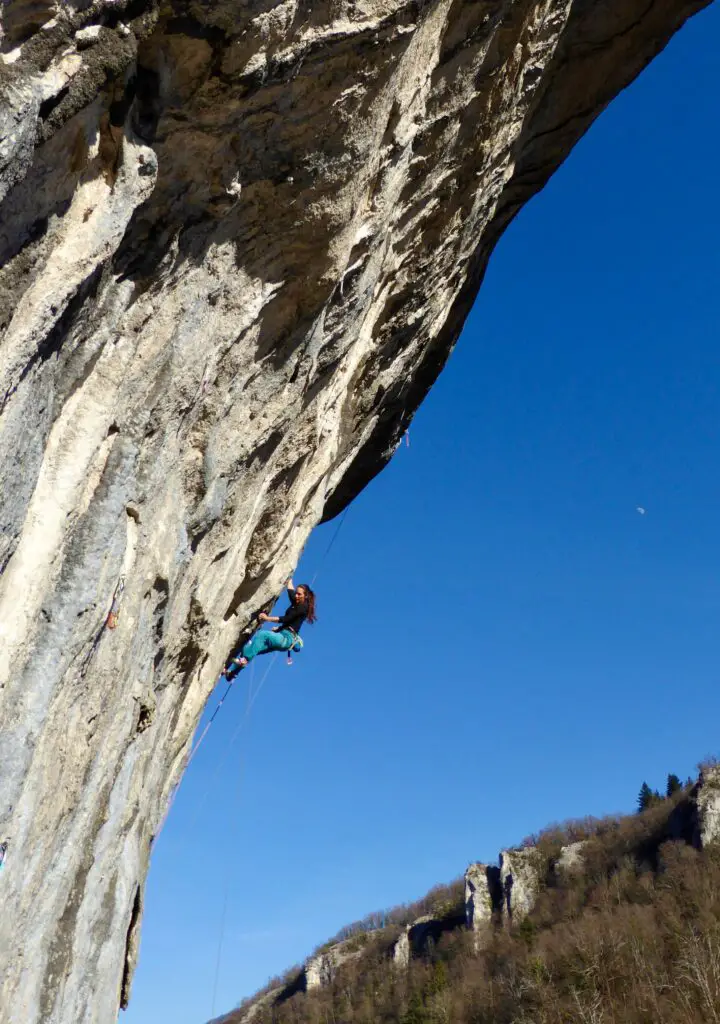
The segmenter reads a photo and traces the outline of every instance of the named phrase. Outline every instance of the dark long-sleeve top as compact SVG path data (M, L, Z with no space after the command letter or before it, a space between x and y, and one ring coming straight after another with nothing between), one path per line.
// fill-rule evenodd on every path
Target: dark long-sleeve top
M290 600L290 606L280 618L277 628L279 630L289 628L293 630L296 634L300 631L301 627L307 616L308 608L306 602L295 602L295 590L288 589L288 596Z

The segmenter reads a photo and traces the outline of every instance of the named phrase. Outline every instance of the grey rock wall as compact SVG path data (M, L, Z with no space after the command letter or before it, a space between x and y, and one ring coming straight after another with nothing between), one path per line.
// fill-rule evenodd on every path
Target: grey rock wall
M491 249L512 217L545 182L596 116L706 0L320 0L162 0L13 0L2 5L0 59L0 838L9 848L0 883L0 1023L108 1024L129 997L151 845L188 754L192 733L228 652L255 612L278 593L314 525L336 514L382 468L450 353L480 284ZM121 580L125 584L114 630L106 624Z
M350 942L339 943L317 954L309 959L303 968L303 987L305 991L328 986L332 983L340 966L360 956L363 950L356 943Z
M695 844L700 850L720 840L720 764L703 767L692 795L692 802L694 806L695 832Z
M582 870L584 862L582 852L586 842L581 840L574 842L563 847L553 867L555 872L559 875L568 875Z
M536 901L540 886L544 862L535 849L523 849L517 848L500 851L497 866L474 862L465 871L465 924L476 936L479 947L490 934L490 925L517 923L531 911Z
M497 914L502 911L502 890L499 870L497 866L477 862L470 865L465 872L465 894L466 924L467 928L481 935L485 933Z
M409 934L409 926L404 929L392 948L392 960L396 967L402 970L406 969L409 965L411 957L411 948Z
M501 884L503 892L504 910L510 920L519 920L531 911L536 901L540 884L540 874L542 867L536 851L532 849L514 849L501 851L499 859Z
M471 864L465 872L465 925L476 935L477 945L481 946L490 933L490 925L508 925L517 924L533 910L543 883L543 876L547 874L550 866L541 852L532 847L507 849L500 852L497 865L487 865L479 862ZM581 869L583 861L581 852L584 842L578 842L562 848L554 866L558 873Z

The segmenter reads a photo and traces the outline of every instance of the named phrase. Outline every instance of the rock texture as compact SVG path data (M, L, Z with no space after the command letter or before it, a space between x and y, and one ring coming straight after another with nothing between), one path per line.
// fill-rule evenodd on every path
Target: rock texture
M465 916L461 914L442 917L435 917L431 915L424 915L418 918L404 928L396 942L392 945L390 955L395 965L400 968L406 968L412 958L431 955L436 945L443 935L454 930L465 923Z
M307 991L326 986L331 984L340 966L358 957L362 951L356 942L351 940L347 942L339 943L317 954L309 959L305 965L302 974L302 989Z
M264 1009L281 1004L299 993L304 993L333 985L339 969L362 956L364 943L357 937L327 945L308 959L299 971L289 973L289 980L282 984L270 988L246 1005L231 1013L215 1019L208 1024L222 1024L226 1020L241 1020L243 1024L249 1024Z
M532 849L514 849L501 851L499 860L501 884L504 898L504 908L509 920L519 920L531 911L536 901L540 884L540 876L537 853Z
M465 894L466 924L467 928L481 935L485 933L497 915L502 909L502 889L499 868L493 865L489 866L483 863L476 862L470 865L465 872Z
M558 857L553 866L554 871L559 875L570 874L581 871L584 865L583 855L582 851L586 844L581 840L572 843L562 848Z
M392 948L392 959L395 966L401 970L406 969L410 963L411 955L411 951L409 933L409 926L404 929Z
M535 849L516 848L501 851L498 860L498 866L474 862L465 871L465 925L475 933L479 945L490 933L490 926L504 922L508 924L517 923L530 913L536 901L540 886L544 862Z
M695 791L696 821L696 844L699 849L703 849L709 844L718 842L720 838L720 765L714 765L702 769Z
M476 294L492 247L514 214L544 183L599 112L705 0L287 0L11 0L2 5L0 106L0 713L3 764L0 782L0 840L9 844L2 876L0 1023L107 1024L129 997L150 847L188 754L190 738L225 656L255 611L277 594L314 524L338 513L384 464L448 356Z
M472 863L465 872L465 926L476 934L477 944L481 945L489 935L491 925L518 923L531 912L536 902L548 865L541 854L534 848L514 848L500 851L497 866L480 863ZM578 842L563 847L552 867L559 872L577 870L582 867L581 849L586 844Z

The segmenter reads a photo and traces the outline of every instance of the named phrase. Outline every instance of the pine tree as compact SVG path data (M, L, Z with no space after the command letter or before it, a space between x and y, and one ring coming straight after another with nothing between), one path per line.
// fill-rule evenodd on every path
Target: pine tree
M679 777L675 774L668 774L667 781L666 796L670 797L683 788Z
M422 998L419 993L415 993L411 998L406 1011L401 1017L400 1024L426 1024L430 1019Z
M638 811L639 813L649 808L654 801L654 795L648 784L644 781L641 787L638 799Z

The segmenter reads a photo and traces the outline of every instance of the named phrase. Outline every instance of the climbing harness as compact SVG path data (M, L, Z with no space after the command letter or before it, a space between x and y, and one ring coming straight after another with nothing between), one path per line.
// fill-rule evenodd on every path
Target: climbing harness
M111 608L106 620L106 628L113 630L117 627L120 609L120 605L125 586L125 576L121 575L114 592Z
M320 564L311 581L310 586L313 587L321 569L324 564L338 537L349 511L349 505L344 511L327 547L322 557ZM298 653L302 651L304 643L301 637L290 627L284 627L294 634L294 642L291 647L287 649L287 659L286 663L289 667L293 664L292 653ZM243 666L239 666L239 658L232 658L226 667L223 674L229 679L234 679ZM233 665L237 666L237 670L234 671L232 677L226 675ZM275 632L281 632L281 630L275 630Z
M287 651L287 665L289 666L293 665L292 652L298 653L303 649L304 645L302 638L292 630L294 637L294 641L291 647Z

